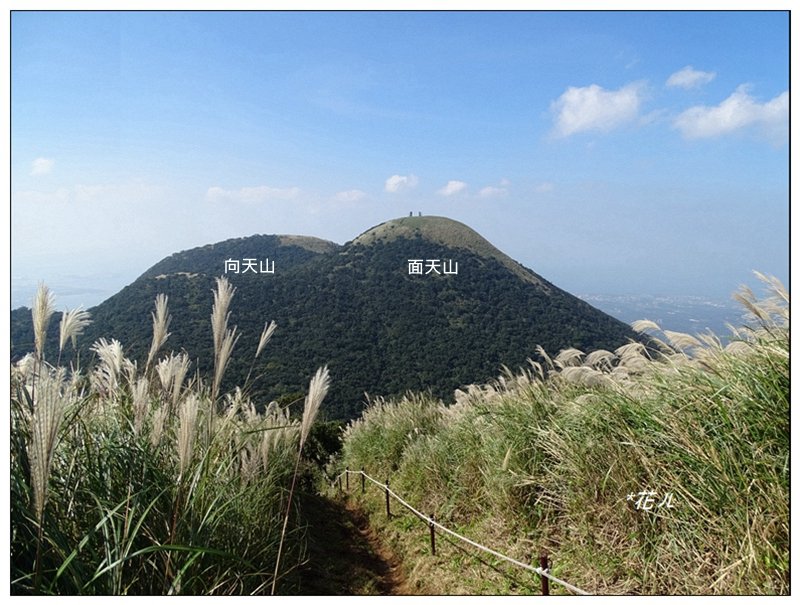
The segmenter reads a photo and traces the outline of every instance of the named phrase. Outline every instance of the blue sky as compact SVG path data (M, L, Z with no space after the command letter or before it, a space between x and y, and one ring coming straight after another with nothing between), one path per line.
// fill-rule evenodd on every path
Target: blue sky
M98 304L171 252L254 233L304 233L343 243L379 222L413 212L448 216L467 223L508 254L565 289L580 294L698 295L725 299L757 269L788 282L789 244L788 143L789 17L783 12L357 13L14 12L11 21L11 109L12 307L29 303L37 282L44 279L67 306Z

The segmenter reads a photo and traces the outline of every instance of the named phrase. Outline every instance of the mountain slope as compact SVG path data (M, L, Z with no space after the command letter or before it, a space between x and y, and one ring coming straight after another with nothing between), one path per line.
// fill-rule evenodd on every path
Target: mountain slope
M552 353L573 346L586 351L601 348L612 349L637 336L627 326L565 292L505 255L469 227L442 217L409 217L382 223L342 246L322 240L292 236L255 236L236 239L175 254L153 266L134 282L91 311L94 321L81 341L83 348L101 336L118 338L131 356L143 360L150 345L152 300L161 292L168 295L172 320L167 348L188 351L197 369L208 373L213 359L209 321L215 276L224 274L237 289L231 307L231 323L238 325L240 336L227 375L227 386L242 385L250 372L260 333L266 321L275 320L279 328L251 372L259 378L248 385L267 401L301 391L307 378L320 364L330 364L332 384L326 404L328 418L348 418L357 415L364 406L364 392L377 396L427 389L448 400L455 388L494 377L502 366L523 366L539 344ZM224 271L226 259L275 262L275 274ZM421 275L408 273L411 260L420 260ZM455 274L443 274L448 262L459 271Z

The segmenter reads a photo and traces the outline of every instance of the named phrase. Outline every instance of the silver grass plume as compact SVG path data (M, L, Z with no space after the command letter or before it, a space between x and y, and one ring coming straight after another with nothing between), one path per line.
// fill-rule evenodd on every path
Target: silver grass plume
M508 469L509 464L512 452L513 446L508 448L501 465L501 470L503 471L507 471Z
M76 348L76 344L77 336L81 334L84 328L91 323L89 312L84 310L80 307L67 311L62 314L60 325L59 351L63 351L66 344L67 340L71 340L73 348Z
M36 364L37 366L35 354L28 353L13 366L12 367L12 372L16 372L23 382L32 381L34 380L37 371Z
M237 386L236 393L236 397L240 402L241 410L246 424L251 425L255 425L259 423L260 417L252 401L243 399L243 394L240 388Z
M327 366L318 369L315 375L310 381L309 392L306 397L301 425L300 443L299 448L302 449L304 443L316 418L321 403L327 393L330 383L329 372Z
M171 352L169 356L163 359L156 365L156 371L159 377L163 390L170 395L172 409L176 408L185 377L191 364L187 353L181 353L177 355Z
M224 412L224 417L226 421L232 421L237 415L240 410L240 403L237 399L232 399L227 405Z
M756 318L762 322L767 322L769 319L768 314L762 309L758 303L757 298L751 289L745 285L741 285L738 292L733 294L733 298L743 306Z
M239 456L240 460L240 475L244 483L249 483L258 473L261 467L261 456L258 450L258 446L254 444L250 438L240 450Z
M129 388L132 389L133 388L137 378L138 362L134 360L133 362L127 358L123 357L122 364L122 370L127 383Z
M533 373L538 380L543 381L545 376L544 370L541 364L538 362L528 358L527 362L531 367Z
M732 296L758 319L762 328L768 331L775 326L788 326L789 320L789 307L790 297L788 292L781 282L773 276L767 276L754 270L755 276L767 286L772 296L759 300L747 286L740 286L740 291Z
M125 359L123 352L121 343L113 338L110 343L102 337L91 346L91 350L97 354L99 361L92 374L91 378L91 382L95 392L105 396L115 392L119 383L119 375L123 368Z
M169 415L169 406L162 404L156 411L153 416L153 421L150 436L150 443L154 448L159 446L168 415Z
M233 287L225 277L216 277L217 290L213 291L214 299L211 318L214 347L215 353L219 351L227 326L230 314L229 309L230 303L235 291L235 287Z
M636 342L631 342L617 348L614 352L619 359L619 364L615 370L616 374L627 374L644 370L650 363L646 355L646 348L642 343Z
M72 402L72 395L63 388L66 369L61 368L53 375L46 373L42 374L35 393L32 413L29 417L31 438L29 451L34 507L37 520L41 523L46 503L50 472L60 430L67 410Z
M618 382L629 379L631 372L637 368L630 368L620 363L620 364L615 367L611 370L610 375ZM646 366L646 362L644 362L643 358L639 358L643 360L643 367Z
M609 386L613 383L606 374L587 366L570 366L564 368L560 373L561 377L570 383L577 384L589 387L605 386Z
M171 321L171 317L168 312L168 296L160 292L155 299L155 312L151 313L153 320L153 336L145 368L149 368L157 353L160 348L166 341L171 334L167 331L169 325Z
M788 291L779 279L773 276L767 276L757 271L753 271L754 275L760 280L768 285L775 294L787 304L789 304L790 300L789 292Z
M212 391L212 399L215 400L226 368L230 359L232 351L240 336L236 334L236 325L231 329L225 330L225 332L216 354L215 361L215 368L214 381Z
M695 337L685 333L667 330L662 331L672 346L679 351L685 351L686 349L697 348L701 348L702 346L700 342Z
M644 371L651 366L651 362L645 357L641 355L628 355L630 356L620 358L620 363L614 370L614 375L621 375L630 376L631 373L640 372Z
M646 349L644 345L638 342L630 342L617 348L614 352L620 359L624 360L634 356L639 356L644 357Z
M536 345L535 350L544 360L548 370L554 369L554 364L552 359L541 345Z
M724 351L728 354L740 357L745 357L753 353L754 349L751 343L743 340L734 340L725 346Z
M277 327L277 324L273 321L269 323L266 323L262 332L257 349L255 356L257 358L265 346L271 338Z
M568 348L559 352L554 361L556 366L563 368L580 364L580 358L585 354L581 351L574 348Z
M156 366L156 372L159 378L163 391L167 392L171 392L173 377L173 369L172 356L161 359Z
M708 348L716 351L720 351L723 349L723 345L721 341L717 335L710 331L709 332L697 334L697 338L702 342L704 346Z
M44 347L47 328L50 318L54 311L55 298L53 294L44 283L40 283L33 301L32 314L32 319L34 331L34 337L36 354L38 359L43 359Z
M633 330L640 333L645 332L648 330L660 331L661 329L659 325L652 321L645 319L640 320L636 320L630 324Z
M177 445L179 465L179 477L183 477L192 459L196 438L197 424L197 414L199 406L199 399L196 394L190 393L184 401L179 412L179 423L177 441Z
M585 364L600 370L610 370L613 366L613 361L617 358L614 354L605 350L600 349L592 352L586 357Z
M149 408L148 394L148 382L146 378L140 376L137 380L132 390L132 404L134 415L134 433L137 437L141 434Z
M277 402L273 399L267 406L264 414L265 418L271 419L284 418L283 412Z
M252 405L250 401L246 399L242 390L241 387L237 386L232 393L225 393L223 409L227 409L229 414L232 409L235 413L241 410L246 414L245 410L247 407Z
M235 334L237 328L227 329L230 313L228 309L235 290L224 276L216 278L217 290L213 292L214 296L211 318L215 358L215 369L212 390L212 400L216 400L222 378L234 346L238 338Z

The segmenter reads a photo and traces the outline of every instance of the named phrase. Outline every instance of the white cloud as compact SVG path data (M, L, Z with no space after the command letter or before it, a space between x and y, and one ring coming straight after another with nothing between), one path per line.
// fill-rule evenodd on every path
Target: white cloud
M547 193L551 192L555 189L555 185L552 182L546 181L538 184L534 187L535 192L540 193Z
M54 160L47 158L41 157L35 159L32 163L31 168L30 175L33 176L45 175L50 173L54 165Z
M445 186L438 191L439 195L448 196L455 194L464 190L467 186L466 182L455 180L450 180Z
M502 187L486 186L479 191L478 195L482 198L487 198L500 197L505 196L508 192L507 188Z
M385 190L392 193L400 191L400 190L414 188L418 183L418 179L415 175L411 174L407 176L395 175L388 178L385 183Z
M584 87L570 87L555 101L551 103L551 111L555 114L555 136L566 137L583 131L596 130L606 132L636 118L638 114L643 92L643 85L639 83L631 83L615 91L609 91L595 84Z
M365 198L367 194L363 190L353 189L339 192L334 196L334 200L338 202L355 202Z
M508 179L502 178L498 186L487 186L482 188L478 193L479 197L486 198L501 197L507 195L509 187L511 183Z
M726 99L716 106L694 106L679 114L672 124L688 139L710 138L729 134L752 126L761 135L777 143L785 142L788 126L789 94L785 91L768 102L760 103L748 94L748 85L741 85Z
M691 66L687 66L672 74L666 82L666 86L671 87L677 87L686 89L697 88L712 81L716 76L716 72L708 72L696 70Z
M264 185L253 187L246 187L236 190L227 190L220 187L213 187L209 188L206 195L207 199L214 201L230 200L248 202L262 202L272 200L288 200L296 198L300 192L299 187L281 188L276 188Z

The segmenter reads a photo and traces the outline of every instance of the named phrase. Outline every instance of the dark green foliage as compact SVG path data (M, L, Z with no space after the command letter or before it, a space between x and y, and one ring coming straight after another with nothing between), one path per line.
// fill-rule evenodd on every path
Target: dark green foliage
M345 424L344 421L330 421L326 422L318 422L313 425L307 442L304 447L304 455L307 459L316 463L319 467L323 467L331 458L339 454L342 448L342 433Z

